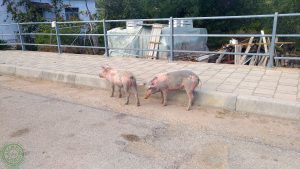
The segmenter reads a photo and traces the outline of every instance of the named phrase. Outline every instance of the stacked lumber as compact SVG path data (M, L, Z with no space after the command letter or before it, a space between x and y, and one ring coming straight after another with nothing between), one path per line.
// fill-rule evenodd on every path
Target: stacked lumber
M262 66L267 66L267 65L269 61L269 56L267 55L262 56L260 55L249 55L249 53L254 54L252 53L262 54L260 53L268 54L269 52L271 43L270 42L270 38L262 36L263 37L257 38L251 37L242 41L242 43L230 44L226 44L224 48L228 52L238 53L240 54L233 54L234 58L234 61L231 61L235 64L243 65ZM224 61L223 58L230 57L230 56L222 54L220 54L218 60L217 58L216 63L230 63ZM294 42L278 42L278 38L275 43L277 45L281 45L280 47L284 45L286 46L289 45L296 43ZM278 57L278 52L276 52L277 48L275 48L275 52L274 50L275 56L273 57ZM277 60L274 64L278 65L281 63ZM265 35L264 31L262 30L260 34ZM290 48L294 51L292 47L287 47ZM241 53L245 53L241 55L240 53ZM236 41L238 40L233 40Z
M163 25L161 24L153 24L152 28L151 35L148 47L149 51L147 51L146 56L147 58L152 59L157 59L158 50L160 42L160 36L162 31Z

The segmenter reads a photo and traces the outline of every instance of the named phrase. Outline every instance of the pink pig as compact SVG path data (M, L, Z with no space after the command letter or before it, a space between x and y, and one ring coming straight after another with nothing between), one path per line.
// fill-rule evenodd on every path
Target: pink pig
M126 100L125 104L128 105L129 103L129 98L132 91L135 95L136 99L136 105L139 106L140 106L139 98L138 95L136 79L135 78L131 72L123 70L120 70L114 69L109 66L102 66L102 70L99 75L100 78L104 78L108 80L111 84L112 91L111 93L111 97L115 96L114 95L114 90L116 85L117 86L119 91L119 98L121 98L122 97L121 88L125 88L124 89L126 96ZM131 88L131 92L129 91Z
M187 110L190 110L190 108L192 104L194 96L194 90L198 85L200 80L198 76L194 73L190 71L186 70L180 70L182 71L177 71L166 73L156 75L149 83L149 85L146 92L145 99L146 99L151 95L155 93L160 92L162 97L162 103L165 107L167 104L167 93L170 91L185 89L189 99Z

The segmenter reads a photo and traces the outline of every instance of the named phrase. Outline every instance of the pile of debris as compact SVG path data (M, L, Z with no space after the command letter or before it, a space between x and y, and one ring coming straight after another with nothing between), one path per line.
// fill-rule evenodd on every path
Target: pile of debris
M245 39L233 39L227 44L215 52L223 52L238 53L236 54L209 54L201 56L195 59L200 62L221 63L234 64L241 65L264 66L268 64L269 60L269 56L267 55L269 52L271 43L269 37L263 37L257 38L252 37ZM275 46L274 57L299 57L299 54L297 54L295 46L296 42L280 42L276 38ZM276 66L280 66L299 67L300 63L299 61L278 60L274 61ZM258 55L249 55L249 53L253 54L257 53ZM261 31L261 34L264 35L264 31ZM261 54L267 54L265 55L260 55Z

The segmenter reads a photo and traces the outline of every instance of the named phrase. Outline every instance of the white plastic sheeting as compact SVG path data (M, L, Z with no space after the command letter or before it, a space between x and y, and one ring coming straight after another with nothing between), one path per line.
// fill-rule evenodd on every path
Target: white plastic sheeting
M140 51L137 49L148 49L150 37L149 36L145 37L139 36L136 35L151 35L152 26L137 26L139 27L129 29L115 28L108 31L108 34L115 34L113 35L122 34L133 34L133 36L108 36L108 42L110 48L115 48L136 49L138 50L130 50L110 49L110 56L127 56L144 57L147 55L147 51ZM179 37L174 37L174 50L185 50L206 51L208 50L207 43L207 36L202 37L190 36L181 36ZM174 34L207 34L207 30L204 28L194 28L182 27L184 28L178 27L180 28L174 28ZM161 37L159 47L160 50L170 50L171 39L170 37ZM163 59L168 59L170 52L158 52L158 58ZM162 30L162 35L170 35L170 28L165 26ZM175 58L180 55L188 55L192 53L174 53ZM193 53L193 55L199 55L201 54Z

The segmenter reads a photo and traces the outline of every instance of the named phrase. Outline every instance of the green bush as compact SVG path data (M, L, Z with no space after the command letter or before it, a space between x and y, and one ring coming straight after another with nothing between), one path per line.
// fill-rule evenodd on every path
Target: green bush
M3 40L0 40L0 45L1 43L0 48L0 50L4 50L8 48L10 46L6 45L2 45L2 44L6 44L7 42Z

